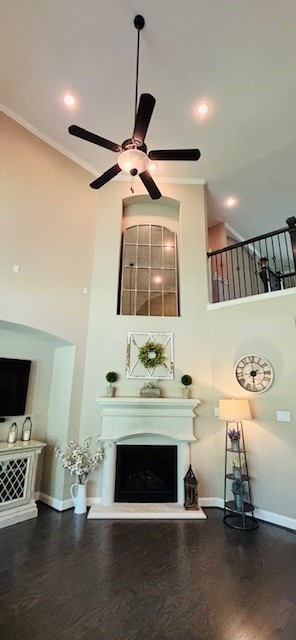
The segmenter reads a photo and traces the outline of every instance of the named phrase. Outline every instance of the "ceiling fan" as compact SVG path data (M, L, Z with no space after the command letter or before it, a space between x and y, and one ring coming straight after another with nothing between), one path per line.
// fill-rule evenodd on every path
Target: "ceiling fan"
M148 93L141 94L138 105L138 76L139 62L140 32L143 28L145 24L145 20L141 15L137 15L134 20L134 24L138 32L137 45L136 80L135 103L135 122L132 137L126 140L120 145L86 130L76 125L71 125L68 130L70 134L110 150L118 154L117 163L110 168L90 184L91 189L99 189L119 173L123 171L132 176L139 175L140 178L152 199L157 199L161 197L161 194L149 171L149 165L151 161L197 161L200 157L200 151L196 149L164 150L155 150L148 152L145 142L146 135L156 101L154 97Z

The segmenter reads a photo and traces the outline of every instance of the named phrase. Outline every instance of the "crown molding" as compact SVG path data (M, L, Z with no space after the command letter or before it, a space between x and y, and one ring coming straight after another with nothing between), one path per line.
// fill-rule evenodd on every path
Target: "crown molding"
M53 139L45 134L39 129L26 121L20 116L4 105L0 103L0 109L3 113L26 129L31 133L56 150L83 168L96 178L101 172L96 168L84 161L79 157L68 150ZM205 185L207 181L203 178L173 178L157 177L157 183L178 184L186 184ZM116 181L130 181L130 176L122 174L116 177Z

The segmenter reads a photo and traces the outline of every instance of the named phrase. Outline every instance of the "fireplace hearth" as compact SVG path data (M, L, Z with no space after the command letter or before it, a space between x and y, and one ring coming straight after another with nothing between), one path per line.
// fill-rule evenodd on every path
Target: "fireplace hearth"
M160 503L177 502L177 446L171 445L164 446L152 445L117 445L116 468L115 491L115 502L156 503Z

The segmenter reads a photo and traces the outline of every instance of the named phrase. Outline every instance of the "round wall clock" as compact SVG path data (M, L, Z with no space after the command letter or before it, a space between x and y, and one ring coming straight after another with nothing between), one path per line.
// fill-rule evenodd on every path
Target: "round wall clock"
M273 368L270 362L264 357L256 355L246 355L237 362L235 366L235 376L238 383L247 391L255 393L261 393L267 390L272 384L274 376Z

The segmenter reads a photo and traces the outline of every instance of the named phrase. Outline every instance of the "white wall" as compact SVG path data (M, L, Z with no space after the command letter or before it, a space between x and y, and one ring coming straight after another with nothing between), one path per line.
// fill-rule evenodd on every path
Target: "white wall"
M217 495L216 475L208 471L213 465L213 421L211 417L212 384L211 379L211 357L207 336L207 290L205 284L207 280L206 242L203 186L160 184L163 195L180 203L179 226L180 230L179 241L180 299L181 317L134 317L117 315L117 297L123 201L129 194L129 183L115 181L102 190L100 200L100 212L96 239L89 328L82 412L82 431L87 435L99 431L100 427L95 399L106 393L105 372L112 370L118 372L120 377L117 385L117 394L125 396L137 396L144 381L125 378L127 335L129 331L139 331L172 332L174 336L175 364L175 379L160 383L166 396L182 396L180 377L184 373L189 373L193 376L192 395L202 400L196 423L197 444L192 447L192 462L197 474L202 495ZM99 473L93 476L93 494L99 495ZM135 181L135 196L145 193L139 181ZM159 205L149 200L149 212Z
M280 293L278 297L262 296L248 303L213 305L208 307L205 216L202 186L161 185L163 194L180 202L179 241L181 317L177 318L141 317L118 316L116 310L121 232L122 202L126 196L128 187L123 183L116 182L105 187L101 194L100 206L101 212L96 241L82 415L82 431L86 434L100 428L95 401L96 396L105 395L105 373L109 370L116 370L120 376L117 386L118 395L138 395L142 382L125 378L127 331L166 331L174 333L175 351L175 379L160 384L167 396L181 395L180 377L185 372L191 374L194 381L192 389L193 396L201 399L196 426L197 443L192 446L192 464L199 481L199 494L204 498L215 497L223 501L225 425L213 416L220 397L247 396L235 381L233 373L234 362L245 353L261 353L273 362L276 372L275 382L268 392L257 398L251 397L254 420L246 429L246 436L254 502L262 517L273 518L275 513L288 518L296 518L296 505L290 496L296 481L294 460L296 451L293 364L293 346L295 338L295 325L294 321L295 295ZM292 423L277 423L275 417L276 409L291 410ZM92 493L97 496L100 492L100 473L93 476ZM141 186L137 184L137 193L142 193Z
M79 432L82 388L90 296L83 293L83 287L91 287L92 267L98 197L88 186L92 177L85 171L4 115L0 113L0 232L2 240L0 256L1 285L0 290L0 320L15 328L17 349L12 349L13 340L5 341L5 334L2 341L1 353L11 356L26 352L27 357L33 359L38 369L46 368L47 372L37 376L34 400L38 405L34 414L34 434L52 441L59 436L58 422L52 430L53 420L48 421L48 412L51 385L52 363L55 357L55 349L62 345L75 346L75 359L73 372L68 368L68 383L71 387L71 397L65 399L64 415L68 412L68 424L61 420L60 429L62 441L78 436ZM59 499L64 495L64 473L60 464L56 471L63 479L59 486ZM68 352L66 347L63 352L64 365L67 369ZM32 340L30 346L24 333L29 329ZM48 363L45 368L45 352L48 347ZM20 267L19 273L13 273L14 264ZM6 434L2 427L1 438ZM48 449L44 458L49 456Z
M0 234L6 241L2 243L0 255L1 283L1 319L37 328L74 343L85 340L88 319L89 297L83 294L83 287L90 287L91 281L96 214L98 200L95 193L88 188L89 174L4 115L0 113ZM13 264L20 265L20 273L13 273Z
M45 453L45 461L43 477L41 488L44 495L57 497L64 495L69 487L67 475L59 473L60 469L60 463L54 454L54 449L57 444L64 452L69 438L69 423L75 364L76 346L64 346L55 349L52 372L52 378L50 388L50 393L47 426L47 447ZM73 438L74 434L70 437Z
M28 408L33 415L34 434L49 440L48 457L45 461L44 488L59 500L68 498L69 479L51 454L55 443L63 445L71 438L98 434L100 427L95 398L106 393L105 373L112 369L120 374L117 393L121 395L138 395L142 382L125 378L127 331L165 331L174 333L175 351L175 379L161 384L167 396L181 396L180 375L188 372L193 378L192 395L201 400L196 423L197 443L192 446L192 463L199 481L199 492L202 497L223 497L224 425L213 415L220 397L245 396L233 377L233 365L240 356L253 352L265 355L275 366L275 381L267 393L251 399L254 420L245 427L255 505L264 512L296 519L296 505L294 500L296 439L294 390L295 314L295 294L283 292L261 296L246 303L231 303L208 308L204 190L201 186L160 184L163 195L180 203L179 228L180 291L181 313L180 318L154 318L117 316L116 308L123 200L129 196L129 183L114 180L97 193L87 188L91 178L86 172L7 118L0 116L0 230L3 241L0 256L1 282L0 355L31 358L36 362L35 389ZM291 411L292 423L277 423L275 410ZM100 471L94 473L90 492L97 498L100 494ZM146 193L140 182L135 179L135 196ZM6 438L6 426L0 426L0 439ZM83 286L91 287L91 295L83 296ZM12 272L13 264L20 264L19 275ZM88 350L84 375L86 341Z
M211 305L208 328L212 355L213 385L214 402L217 407L219 398L228 397L249 397L253 420L245 425L246 446L248 451L249 472L252 477L252 485L254 502L258 509L296 519L296 503L293 490L296 485L296 467L295 463L296 445L295 362L295 324L296 296L291 291L286 293L266 294L251 298L249 302L229 303L225 306ZM262 394L246 393L235 380L234 366L238 359L247 354L257 354L265 356L273 366L275 374L274 382L267 392ZM217 473L221 479L223 474L224 456L225 425L216 418L216 457ZM276 410L291 412L291 422L276 422ZM222 482L220 482L218 495L223 496Z

